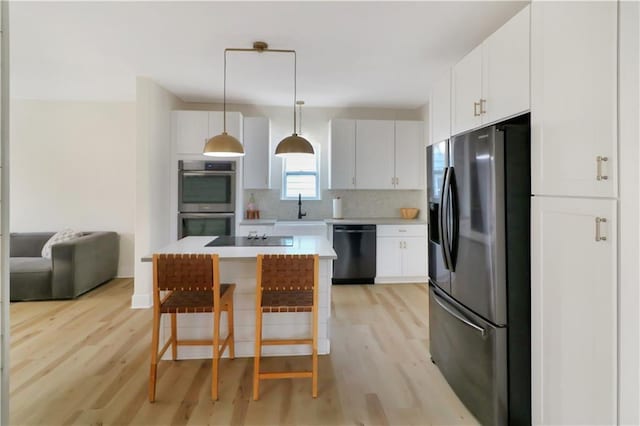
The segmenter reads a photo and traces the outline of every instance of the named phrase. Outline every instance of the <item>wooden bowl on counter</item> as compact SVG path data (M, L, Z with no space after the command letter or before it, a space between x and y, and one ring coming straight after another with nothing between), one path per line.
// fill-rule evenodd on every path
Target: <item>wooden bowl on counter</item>
M404 219L412 219L416 218L419 212L419 208L400 208L401 217Z

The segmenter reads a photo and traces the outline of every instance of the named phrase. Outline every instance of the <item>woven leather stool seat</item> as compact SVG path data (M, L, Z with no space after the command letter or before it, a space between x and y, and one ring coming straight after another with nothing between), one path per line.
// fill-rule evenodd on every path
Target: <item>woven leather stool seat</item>
M253 399L257 400L259 396L259 382L263 379L311 378L312 384L312 396L317 398L318 364L318 267L319 259L318 255L265 255L259 254L257 258L256 283L256 332L254 366L253 383ZM312 370L300 371L280 371L260 372L260 363L261 354L263 345L304 345L311 346L312 360ZM262 316L267 313L311 313L312 319L311 324L312 336L305 338L273 339L262 339Z
M227 349L231 360L235 357L234 343L233 298L235 284L220 284L219 256L215 254L153 254L153 322L149 384L149 402L155 402L158 363L167 349L171 347L171 359L176 360L179 346L212 346L212 369L211 398L216 401L218 397L219 358ZM211 313L213 318L213 337L208 339L178 339L178 329L177 324L178 314L183 314ZM166 313L170 321L170 334L167 341L159 348L161 317ZM220 337L221 312L227 313L227 334L224 339Z
M313 291L268 291L266 290L262 292L262 312L312 312L313 304Z
M188 291L176 290L170 294L166 300L161 305L161 313L192 313L213 312L213 291L202 290L194 291ZM231 288L231 284L221 284L220 289L220 296L223 297L227 291Z

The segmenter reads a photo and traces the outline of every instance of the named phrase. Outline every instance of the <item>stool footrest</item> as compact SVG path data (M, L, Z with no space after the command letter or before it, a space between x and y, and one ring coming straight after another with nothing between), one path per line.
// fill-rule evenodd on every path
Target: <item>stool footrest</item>
M312 371L294 371L292 372L263 372L259 373L259 379L277 379L300 378L312 378Z
M313 344L313 339L265 339L261 341L261 345L300 345L304 344L311 345Z
M177 340L177 345L180 346L211 346L213 343L213 339L208 339L210 340Z

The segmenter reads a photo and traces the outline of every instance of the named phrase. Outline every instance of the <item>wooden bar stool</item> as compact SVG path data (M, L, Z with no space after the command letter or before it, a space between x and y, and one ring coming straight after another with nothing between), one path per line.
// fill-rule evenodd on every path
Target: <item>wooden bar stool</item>
M213 345L211 398L218 400L218 376L219 358L227 347L229 351L229 358L234 359L233 294L236 284L221 284L219 276L219 258L217 254L210 255L198 254L153 254L153 295L154 299L153 310L153 329L151 349L151 361L149 385L149 402L155 402L155 394L158 362L170 345L172 349L172 359L177 360L177 347L183 345L197 346ZM202 313L212 311L214 323L213 336L211 340L178 340L176 314L181 313ZM161 314L171 314L171 335L158 353ZM227 312L228 331L225 340L220 345L220 320L222 311Z
M318 364L318 255L258 255L257 262L256 317L256 329L253 386L253 400L259 400L259 379L308 378L312 378L312 397L317 398ZM312 345L312 371L260 372L260 362L262 345L295 345L297 344ZM281 312L312 312L312 338L298 339L262 339L262 319L263 313L278 313Z

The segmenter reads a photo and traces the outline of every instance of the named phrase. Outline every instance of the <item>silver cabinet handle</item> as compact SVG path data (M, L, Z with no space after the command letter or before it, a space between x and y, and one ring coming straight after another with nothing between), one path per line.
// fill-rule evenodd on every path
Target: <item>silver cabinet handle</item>
M396 185L399 185L399 179L400 178L396 177Z
M352 177L352 184L355 185L355 177Z
M602 163L608 161L608 157L604 156L598 156L596 157L597 165L597 176L596 178L598 181L602 180L606 180L608 179L608 175L603 175L602 172Z
M481 106L480 105L480 103L476 102L474 102L474 117L480 116L480 113L477 112L477 107Z
M399 248L402 249L402 241L399 241Z
M480 115L486 113L486 110L484 108L484 104L486 103L486 99L480 99Z
M606 241L607 237L603 235L602 236L601 228L601 224L607 222L607 218L596 217L595 220L595 241L597 242L602 241Z
M484 328L480 327L456 313L451 309L448 308L444 303L439 300L435 295L434 300L438 305L452 316L481 334L481 336L485 336L487 332Z

